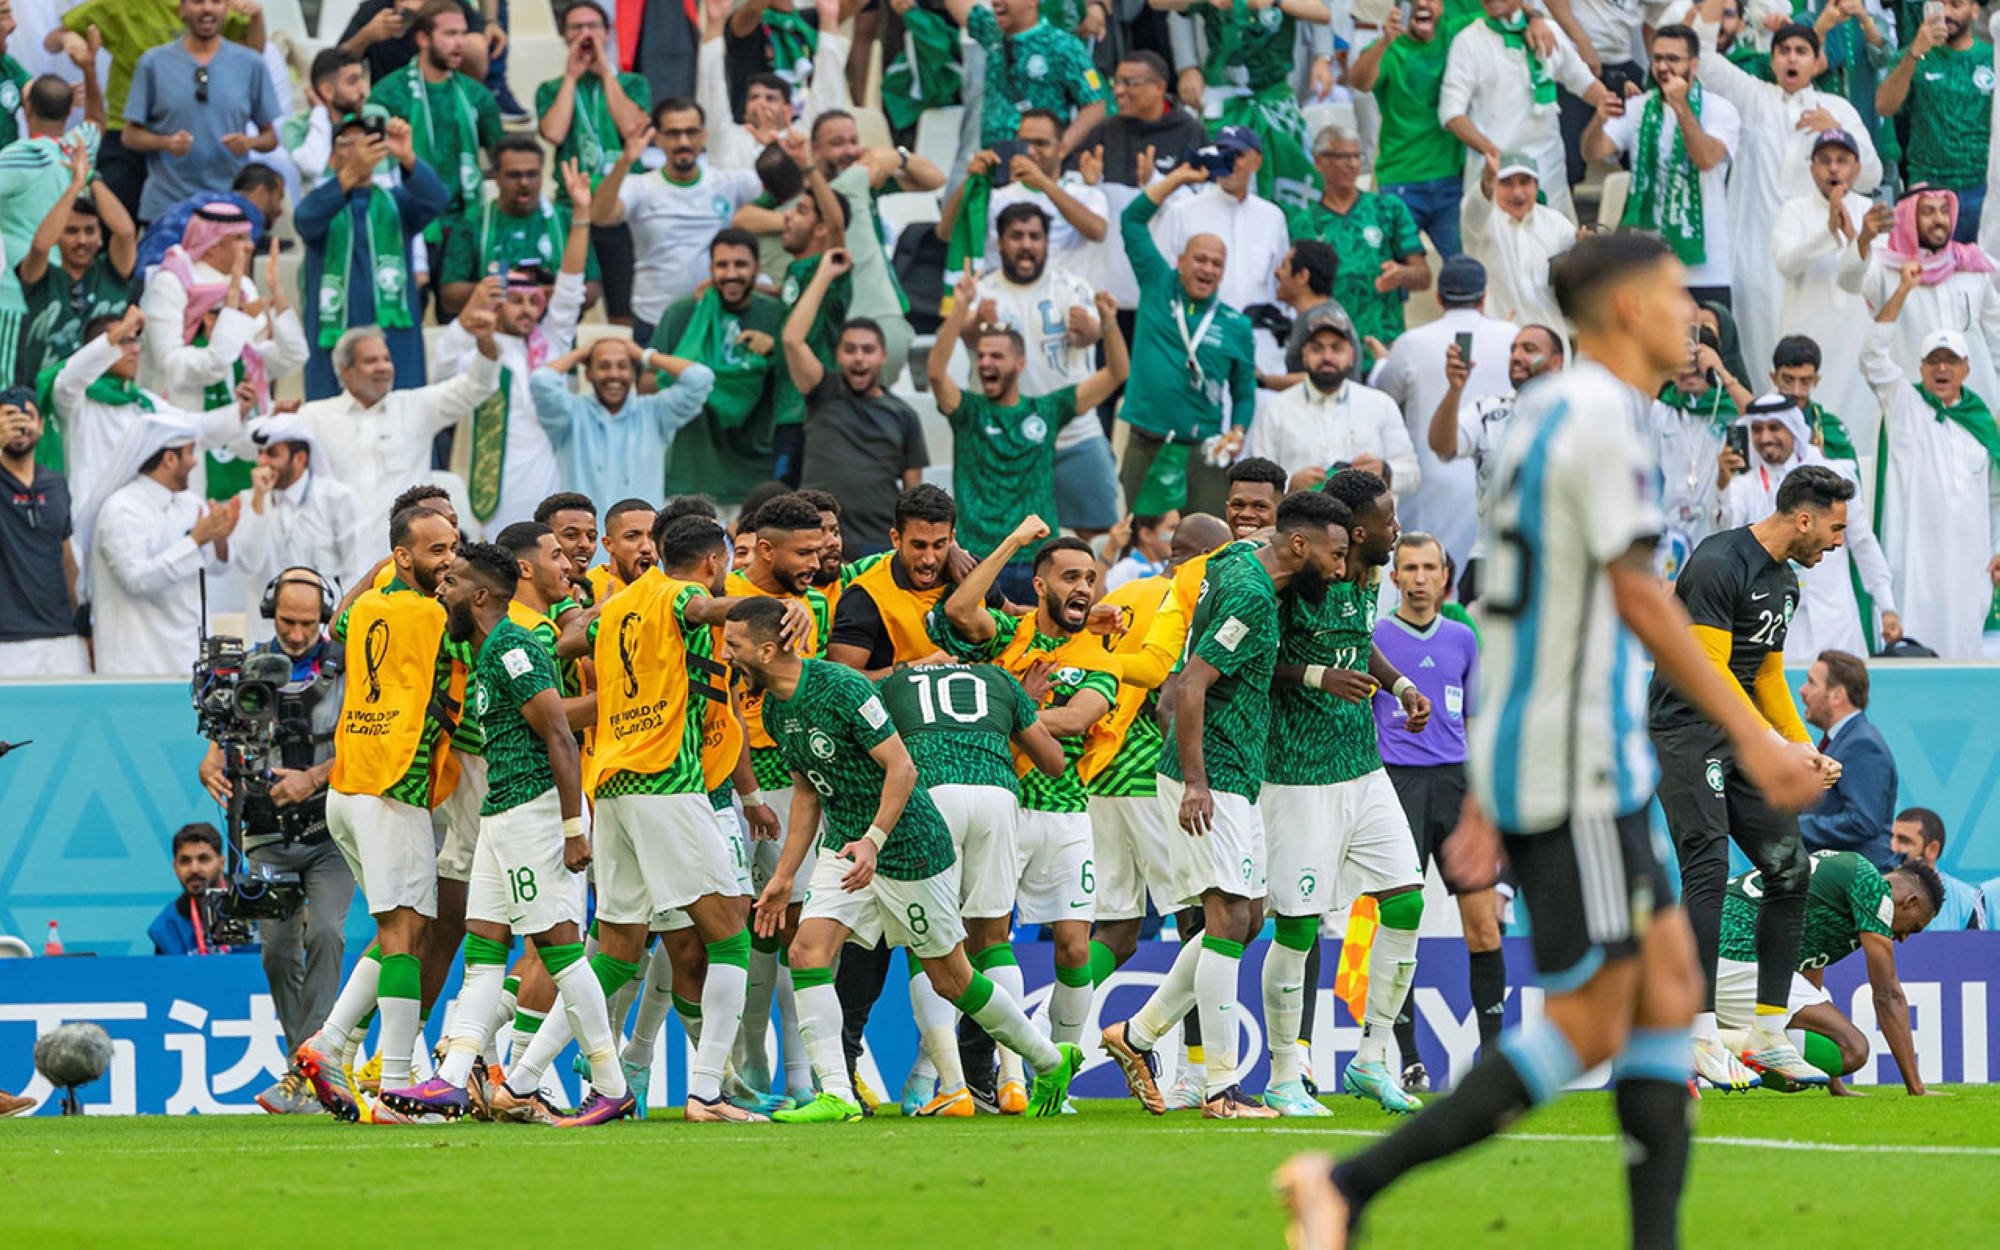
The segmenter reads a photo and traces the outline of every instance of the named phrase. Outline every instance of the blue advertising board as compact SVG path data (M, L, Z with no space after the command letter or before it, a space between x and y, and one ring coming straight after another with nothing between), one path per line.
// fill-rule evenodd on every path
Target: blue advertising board
M115 1057L107 1076L80 1091L90 1115L256 1113L255 1095L285 1070L284 1039L256 955L210 957L104 957L0 961L0 1087L45 1100L37 1114L53 1114L48 1083L32 1072L31 1051L36 1037L67 1020L101 1023L114 1038ZM1897 949L1900 976L1911 1007L1920 1070L1926 1082L1985 1082L2000 1055L1999 939L1987 934L1917 935ZM1462 941L1438 937L1421 941L1414 997L1423 1059L1439 1081L1461 1078L1475 1057L1477 1030L1466 985L1466 959ZM869 1025L863 1073L876 1088L893 1098L917 1055L904 978L892 976ZM1135 1012L1168 970L1179 947L1150 941L1099 993L1084 1037ZM1875 1026L1864 961L1856 956L1826 971L1826 986L1835 1005L1852 1017L1870 1039L1876 1056L1856 1078L1858 1084L1895 1083L1900 1079ZM1266 942L1247 949L1241 976L1240 1078L1251 1091L1263 1088L1267 1067L1258 991ZM1320 991L1312 1059L1322 1085L1332 1088L1361 1031L1324 985ZM683 1102L689 1053L679 1027L670 1020L656 1053L651 1088L658 1106ZM1539 1014L1542 994L1529 983L1530 955L1525 942L1509 939L1508 1024ZM1044 1011L1053 981L1052 948L1045 942L1019 946L1031 1010ZM1093 1059L1074 1087L1079 1097L1120 1097L1125 1090L1118 1070L1092 1046ZM579 1091L566 1055L550 1073L561 1101L573 1105ZM1578 1087L1600 1085L1603 1071L1584 1075ZM1330 950L1323 964L1329 979L1338 963ZM1171 1072L1172 1046L1159 1048Z

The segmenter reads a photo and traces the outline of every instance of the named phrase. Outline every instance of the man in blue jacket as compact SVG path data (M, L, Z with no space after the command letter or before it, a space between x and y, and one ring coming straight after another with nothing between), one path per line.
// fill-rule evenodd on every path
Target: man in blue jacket
M1881 733L1864 714L1869 698L1870 675L1863 661L1847 652L1823 651L1811 665L1800 695L1805 708L1805 720L1821 732L1818 750L1841 764L1843 774L1817 805L1799 817L1807 850L1857 851L1879 868L1887 869L1896 857L1890 847L1890 831L1898 787L1895 761Z
M161 911L149 927L148 934L157 955L199 955L225 953L231 949L255 949L254 943L249 947L233 948L214 943L202 929L195 899L210 889L223 885L225 870L221 835L211 823L199 822L184 826L174 834L171 845L175 873L182 886L181 893Z

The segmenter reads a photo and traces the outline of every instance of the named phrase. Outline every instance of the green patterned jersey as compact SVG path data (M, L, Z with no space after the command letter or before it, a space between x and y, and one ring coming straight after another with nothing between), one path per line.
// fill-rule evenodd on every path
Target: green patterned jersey
M986 51L986 87L982 105L980 143L983 148L1015 136L1022 111L1039 106L1053 111L1066 122L1088 104L1106 100L1109 94L1082 41L1043 20L1012 38L1003 34L990 7L974 5L965 24L966 33Z
M707 792L701 758L707 700L690 690L685 697L681 746L672 765L662 772L646 774L622 770L601 779L592 796L597 801L632 794L666 795ZM707 594L701 587L689 585L680 589L671 606L687 656L707 661L715 660L714 633L711 627L688 623L685 609L696 598ZM601 617L589 623L587 636L594 652Z
M1158 721L1157 691L1149 691L1140 710L1129 726L1118 751L1101 772L1087 784L1088 795L1109 798L1130 798L1153 797L1158 793L1156 780L1163 737Z
M542 641L509 619L503 619L480 646L473 670L469 695L470 709L484 730L488 791L480 815L497 815L534 799L554 787L555 781L545 742L524 718L520 709L541 692L558 688L554 665Z
M1289 220L1292 242L1315 238L1332 246L1340 263L1331 294L1351 316L1357 336L1372 336L1389 345L1405 330L1404 292L1395 289L1385 294L1374 289L1383 262L1422 253L1423 247L1413 216L1400 199L1364 191L1346 213L1335 212L1322 201L1291 211Z
M1049 694L1045 707L1064 707L1081 692L1091 691L1105 699L1107 713L1117 696L1118 677L1089 652L1102 650L1094 636L1055 637L1038 632L1033 615L1016 617L994 608L984 609L995 626L995 635L983 645L970 642L950 624L942 599L932 610L926 622L930 635L948 655L965 662L994 662L1009 670L1034 658L1049 658L1055 665L1047 674ZM1058 738L1066 757L1065 772L1053 779L1033 769L1020 777L1021 804L1024 810L1078 814L1088 810L1088 793L1079 775L1079 764L1088 741L1088 733Z
M856 670L823 659L803 659L800 679L788 701L767 690L764 701L764 724L796 774L804 777L822 799L826 825L821 848L832 852L866 835L884 790L886 775L869 751L898 732L873 684ZM914 788L901 816L878 855L877 872L894 880L920 880L942 873L956 861L949 831L921 784Z
M1039 713L1035 703L1014 677L993 664L912 666L899 669L876 683L882 698L915 763L924 786L957 785L998 787L1018 795L1019 789L1010 746L1012 736L1033 726Z
M1077 416L1076 387L1067 387L1045 395L1021 397L1014 405L1002 407L975 390L962 391L959 406L945 416L954 433L953 481L959 504L956 541L976 558L982 559L998 548L1025 516L1038 515L1053 533L1058 529L1054 476L1057 435L1064 424ZM1031 563L1035 550L1025 547L1014 556L1012 563Z
M1985 186L1995 73L1994 46L1982 39L1975 39L1970 49L1960 52L1944 46L1935 47L1918 62L1909 92L1910 139L1906 162L1908 183L1960 189Z
M1857 852L1816 851L1811 857L1811 877L1797 970L1823 969L1857 950L1864 932L1893 937L1894 900L1885 876ZM1753 870L1728 882L1721 924L1720 957L1739 962L1756 962L1755 931L1763 889L1761 875Z
M1232 792L1255 802L1264 779L1266 741L1270 720L1270 690L1279 642L1277 590L1260 559L1232 559L1219 567L1211 560L1190 620L1187 647L1179 667L1184 670L1189 658L1198 656L1221 674L1207 689L1204 704L1203 756L1210 790ZM1178 750L1179 717L1162 738L1159 774L1184 782Z
M1205 2L1194 9L1203 29L1209 56L1201 68L1208 84L1247 86L1253 93L1291 80L1297 69L1297 22L1276 5L1254 12L1246 6L1232 6L1225 10Z
M1382 768L1371 701L1350 703L1319 690L1286 683L1275 687L1265 757L1266 781L1284 785L1329 785L1349 781ZM1278 596L1279 662L1304 666L1317 665L1367 673L1372 655L1376 597L1375 589L1348 582L1329 583L1324 601L1314 605L1295 592Z

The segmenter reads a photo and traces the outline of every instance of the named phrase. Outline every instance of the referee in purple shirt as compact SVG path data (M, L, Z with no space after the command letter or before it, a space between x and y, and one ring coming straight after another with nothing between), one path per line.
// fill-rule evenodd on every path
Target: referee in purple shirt
M1373 702L1382 757L1408 818L1422 866L1427 870L1445 838L1457 827L1466 793L1466 725L1475 711L1479 661L1477 636L1467 625L1439 614L1448 585L1444 552L1434 536L1408 530L1399 537L1393 575L1401 598L1396 613L1378 619L1374 638L1385 659L1415 682L1435 710L1425 734L1401 733L1403 712L1399 701L1379 691ZM1468 948L1470 986L1483 1052L1490 1048L1501 1034L1506 986L1498 898L1493 888L1462 891L1447 878L1446 886L1458 903ZM1414 1015L1407 1004L1395 1027L1404 1060L1404 1085L1429 1082L1417 1057Z

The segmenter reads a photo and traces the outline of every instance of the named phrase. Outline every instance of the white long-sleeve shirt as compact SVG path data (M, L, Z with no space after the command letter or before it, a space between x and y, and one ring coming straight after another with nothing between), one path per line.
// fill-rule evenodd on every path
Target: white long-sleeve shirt
M255 644L273 637L273 626L253 609L265 585L286 568L300 565L317 571L342 594L369 568L364 551L380 550L378 544L363 540L387 534L387 519L363 515L355 492L335 479L307 468L291 486L270 491L260 512L256 509L254 489L240 492L241 514L229 541L230 561L243 580L251 611L246 614L246 641Z
M214 544L198 546L188 533L201 514L201 504L192 491L171 491L154 479L142 475L110 495L99 514L89 559L96 672L100 674L186 677L196 656L200 608L198 574L205 570L213 577L228 571L226 561L216 555Z
M63 366L53 383L54 404L64 423L65 452L72 500L88 499L123 433L145 413L138 404L108 404L89 397L87 390L117 362L121 350L102 334L83 345ZM227 446L240 435L243 423L233 401L227 406L205 411L198 404L179 414L198 430L198 447L205 450ZM170 410L175 407L162 397L148 393L155 410Z
M1875 322L1865 335L1860 366L1882 406L1887 442L1881 542L1888 559L1905 634L1947 659L1981 658L1983 626L1994 597L1987 564L2000 549L2000 472L1979 442L1956 423L1937 415L1889 355L1892 327Z
M1200 186L1194 194L1168 202L1157 215L1151 228L1157 245L1169 264L1175 264L1191 239L1204 233L1220 237L1226 249L1225 268L1216 292L1224 303L1239 310L1276 301L1275 269L1289 252L1290 239L1286 216L1276 205L1251 192L1241 202L1220 186Z
M1735 275L1732 303L1746 360L1761 368L1769 361L1778 339L1782 284L1773 276L1770 252L1773 225L1781 205L1790 198L1816 193L1809 160L1817 132L1799 127L1804 114L1824 108L1859 146L1861 167L1851 192L1866 197L1881 181L1883 167L1868 132L1852 105L1842 97L1808 86L1793 94L1751 75L1721 55L1703 55L1697 62L1696 74L1703 86L1736 106L1742 121L1740 146L1733 152L1728 195ZM1697 23L1694 28L1704 47L1713 47L1717 31L1713 25Z
M274 316L264 312L253 318L238 310L221 308L208 346L198 347L181 341L181 329L188 293L174 274L161 267L148 274L140 306L148 321L141 364L141 382L162 394L177 407L190 411L201 409L205 388L220 383L233 383L233 371L247 345L259 348L267 378L273 383L303 367L309 353L304 330L295 308ZM197 282L222 284L227 275L199 261L192 268ZM242 281L245 301L259 299L255 285L247 277Z
M1274 395L1262 408L1246 436L1245 454L1272 459L1290 474L1308 467L1327 468L1362 455L1378 457L1389 467L1391 491L1400 502L1418 487L1422 475L1416 452L1396 402L1379 390L1348 380L1331 392L1321 392L1308 380Z
M550 439L538 420L530 386L531 366L526 338L495 334L500 351L499 365L508 371L508 416L500 496L496 510L490 518L461 517L461 526L471 533L478 526L490 535L517 521L529 521L541 500L561 489L561 468ZM540 326L550 361L567 353L573 346L586 288L582 273L560 273ZM447 379L476 366L475 359L483 360L476 340L455 320L431 347L430 376L435 381ZM469 481L470 429L461 431L454 448L453 468Z
M1463 115L1502 152L1520 150L1535 158L1550 208L1574 220L1575 212L1569 190L1557 102L1536 103L1525 51L1508 48L1499 34L1481 22L1466 27L1451 41L1438 105L1441 126ZM1566 34L1555 29L1555 52L1544 61L1550 79L1580 98L1596 81ZM1477 196L1483 160L1468 149L1465 179L1465 197Z
M1877 612L1897 612L1889 566L1869 520L1869 511L1858 493L1848 506L1844 545L1826 552L1816 566L1800 571L1801 597L1787 634L1786 652L1805 661L1830 648L1865 657L1872 652L1873 621L1865 633L1849 569L1857 570ZM1858 473L1850 460L1828 461L1818 456L1807 458L1796 451L1790 460L1777 466L1759 462L1733 479L1722 495L1720 529L1737 528L1763 521L1775 511L1776 492L1784 479L1793 469L1809 464L1822 464L1859 485Z
M1488 280L1485 310L1489 316L1521 327L1538 324L1566 333L1566 327L1550 288L1549 263L1575 245L1577 226L1566 217L1545 205L1535 204L1525 218L1518 220L1499 210L1480 192L1461 202L1465 249L1486 266Z
M1909 293L1888 337L1888 353L1893 365L1910 377L1920 377L1922 341L1937 330L1955 330L1965 338L1969 355L1966 388L1979 396L2000 395L2000 290L1995 289L1992 273L1956 272L1937 285L1920 285ZM1856 249L1849 249L1840 262L1839 281L1843 290L1861 295L1870 317L1886 303L1900 284L1900 272L1875 255L1864 262ZM1879 250L1885 242L1878 238L1873 247Z
M437 434L464 421L497 386L501 364L474 352L472 360L442 383L422 388L390 391L380 403L365 407L349 392L303 405L295 418L307 423L326 460L313 468L318 475L340 482L352 491L370 547L376 538L386 541L391 508L398 494L430 477L433 440ZM532 410L522 412L521 419L533 424Z
M1662 475L1661 508L1667 527L1660 546L1661 574L1674 577L1694 548L1718 527L1720 491L1717 466L1725 441L1706 410L1692 413L1655 401L1649 406L1650 433L1654 441L1656 459Z
M707 152L709 162L718 169L751 171L764 147L745 126L735 121L729 98L725 68L725 40L719 36L701 43L697 67L697 97L706 115L709 138ZM811 73L795 125L809 132L819 113L848 108L847 67L852 43L847 37L821 31Z
M1783 203L1772 228L1771 257L1783 282L1779 334L1811 337L1821 349L1821 380L1814 398L1843 421L1866 466L1872 466L1878 426L1876 401L1861 375L1858 362L1861 341L1871 314L1859 296L1840 287L1839 272L1849 257L1856 257L1854 242L1836 237L1828 228L1830 203L1816 190ZM1858 195L1845 195L1843 207L1857 233L1870 201Z

